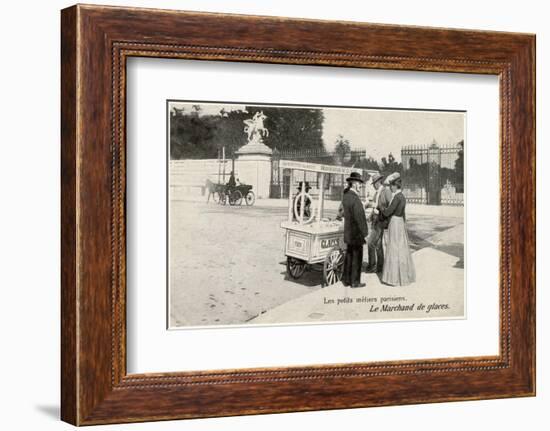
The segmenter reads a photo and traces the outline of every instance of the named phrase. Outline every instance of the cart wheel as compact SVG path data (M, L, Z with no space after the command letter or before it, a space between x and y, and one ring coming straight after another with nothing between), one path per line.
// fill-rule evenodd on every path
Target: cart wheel
M337 283L341 279L343 271L344 257L344 251L339 247L333 247L330 251L326 257L323 266L323 285L331 285Z
M253 205L255 201L255 194L251 191L249 191L246 196L246 205L249 206Z
M217 192L217 194L218 197L217 200L220 205L225 205L226 203L226 195L224 192L221 191Z
M234 190L229 196L229 204L232 205L241 205L242 201L242 193L238 190Z
M306 262L302 260L288 256L287 259L287 272L292 278L297 279L301 277L304 273L306 268Z

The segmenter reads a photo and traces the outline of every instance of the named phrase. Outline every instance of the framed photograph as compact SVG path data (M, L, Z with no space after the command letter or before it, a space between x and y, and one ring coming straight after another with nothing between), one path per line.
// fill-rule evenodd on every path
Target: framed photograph
M331 322L465 318L464 236L464 206L466 195L464 176L466 112L321 106L276 105L169 100L167 104L169 131L168 201L168 329L244 325L310 324ZM351 283L351 259L347 251L343 198L352 175L356 173L365 231L356 235L360 250L367 249L365 259L360 259L356 274L367 273ZM402 195L403 199L400 215L383 215ZM401 182L401 188L391 182L393 176ZM348 215L348 221L361 221Z
M62 10L62 347L62 420L82 425L528 396L535 395L535 35L80 5Z

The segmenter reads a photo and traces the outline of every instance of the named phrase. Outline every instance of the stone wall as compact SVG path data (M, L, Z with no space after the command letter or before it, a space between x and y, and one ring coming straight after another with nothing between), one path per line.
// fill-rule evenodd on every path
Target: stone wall
M218 159L202 159L198 160L190 159L185 160L170 160L170 166L169 179L171 199L180 199L186 196L198 196L204 194L205 182L208 179L216 183L218 182L218 172L223 172L223 165ZM231 170L231 160L226 160L225 165L225 182L228 181ZM223 177L220 173L220 182L223 182Z
M225 161L225 179L222 174L224 165L216 159L204 159L198 160L188 159L186 160L170 160L170 193L171 199L182 199L186 197L205 195L205 183L207 179L215 183L228 183L232 165L231 159ZM235 176L241 183L251 185L257 198L261 199L268 198L271 178L271 160L269 156L259 155L245 155L235 160Z

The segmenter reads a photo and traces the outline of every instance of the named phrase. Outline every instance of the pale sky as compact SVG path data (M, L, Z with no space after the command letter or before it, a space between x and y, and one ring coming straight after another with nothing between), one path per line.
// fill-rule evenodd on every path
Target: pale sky
M434 139L440 145L455 144L464 139L465 129L466 113L462 112L420 111L344 108L320 108L324 111L323 138L325 147L329 152L333 149L337 136L341 134L350 141L351 149L366 149L367 156L372 156L376 161L392 152L397 161L401 160L400 154L402 146L411 145L430 145ZM244 109L244 105L197 103L201 106L203 115L215 115L224 107L227 111ZM185 103L173 102L169 105L184 108L188 113L194 103Z
M430 145L434 139L440 145L456 144L464 138L466 113L460 112L443 112L391 110L324 108L325 120L323 134L326 149L331 151L339 133L350 141L351 148L365 148L367 154L378 160L391 152L399 162L400 158L401 147L408 145Z

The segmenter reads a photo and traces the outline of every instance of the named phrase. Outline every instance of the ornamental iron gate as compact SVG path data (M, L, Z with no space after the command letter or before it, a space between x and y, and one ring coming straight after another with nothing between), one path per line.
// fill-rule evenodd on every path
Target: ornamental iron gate
M403 192L410 203L434 205L464 205L464 148L463 141L451 146L439 146L435 140L428 146L407 146L402 148L401 155L403 170Z

